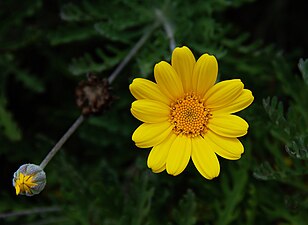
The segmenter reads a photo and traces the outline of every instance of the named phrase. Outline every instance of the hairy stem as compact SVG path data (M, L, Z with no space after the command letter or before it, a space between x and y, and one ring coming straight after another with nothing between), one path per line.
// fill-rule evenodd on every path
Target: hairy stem
M34 208L26 210L24 210L13 212L2 213L0 214L0 218L4 219L5 218L21 216L31 215L36 214L41 214L45 213L61 211L61 208L56 206L51 206L53 207L46 207Z
M156 22L144 32L143 36L139 39L123 60L118 66L115 70L109 77L108 80L110 84L122 70L126 65L134 56L139 50L147 40L155 29L155 28L160 24Z
M53 157L60 149L62 146L70 137L76 130L84 120L84 116L82 115L80 115L77 119L67 131L60 139L56 144L51 150L41 163L40 166L43 170L48 163Z
M160 9L156 9L155 12L158 19L162 24L164 28L166 33L169 40L169 47L171 51L171 52L175 49L176 45L174 37L174 32L173 28L171 24L167 18L164 14Z

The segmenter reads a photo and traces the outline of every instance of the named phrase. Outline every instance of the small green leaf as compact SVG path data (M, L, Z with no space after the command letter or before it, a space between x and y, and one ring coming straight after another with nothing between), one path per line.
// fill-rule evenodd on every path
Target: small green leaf
M303 78L305 83L308 85L308 59L303 60L302 57L299 61L298 65L300 72L301 70L302 76Z
M197 206L196 201L196 197L192 190L188 189L186 194L184 196L180 201L179 203L179 207L174 209L173 212L173 217L175 218L176 224L181 225L192 225L196 224L197 220L197 219L195 215Z
M17 141L21 140L21 132L16 123L13 119L11 113L3 106L5 105L0 103L0 127L1 131L3 129L4 134L9 140L13 141Z

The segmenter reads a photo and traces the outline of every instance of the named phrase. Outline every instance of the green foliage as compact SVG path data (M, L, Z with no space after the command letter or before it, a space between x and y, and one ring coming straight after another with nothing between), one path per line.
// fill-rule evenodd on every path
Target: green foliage
M195 215L197 206L196 201L196 197L192 190L188 189L187 192L180 201L179 203L179 207L177 210L176 208L174 209L172 214L175 219L176 223L174 224L183 225L192 225L196 224L197 220L196 216Z
M263 105L274 125L273 128L273 134L277 136L277 138L281 138L286 144L285 148L288 153L293 157L301 159L307 159L308 155L307 147L307 138L308 134L306 128L308 124L302 123L308 120L303 119L302 121L298 120L292 120L299 116L301 112L296 112L296 108L292 108L290 105L288 116L294 118L284 118L284 111L282 102L277 100L277 97L273 97L271 100L269 97L263 101ZM302 127L304 129L299 129Z
M246 30L244 25L249 8L262 9L265 3L248 0L213 0L192 2L180 0L139 1L135 0L95 1L59 1L49 4L45 1L30 1L24 2L13 0L0 2L0 16L2 20L0 31L0 118L1 162L0 224L14 224L115 225L120 224L141 225L197 225L201 224L238 225L270 224L301 225L307 221L308 200L307 196L308 142L308 59L300 59L306 54L302 48L282 49L268 40L266 33L258 39ZM188 45L198 58L204 52L216 55L219 65L219 80L238 78L242 80L246 88L252 90L255 100L252 106L240 114L250 125L248 135L240 139L246 149L241 159L235 162L219 158L221 165L221 175L212 181L206 180L198 173L192 164L179 176L173 177L164 173L154 174L145 166L149 150L137 148L131 140L131 134L139 124L130 114L130 105L133 99L127 87L134 77L153 79L153 66L161 60L170 61L170 35L165 32L168 24L177 46ZM13 172L23 163L39 163L78 115L79 111L74 104L74 87L91 71L102 77L108 77L129 53L132 57L111 85L115 100L108 111L102 115L88 118L46 167L47 186L40 195L30 198L16 195L11 183ZM261 16L251 27L256 33L272 21L289 31L282 21L284 14L278 14L274 17ZM285 1L274 1L274 10L282 7ZM299 14L307 12L298 5ZM290 33L288 37L298 40Z
M307 86L308 84L308 59L305 60L301 59L300 58L300 62L299 60L298 66L300 70L303 77L303 79Z
M21 139L21 133L17 125L13 119L11 114L5 107L4 100L2 99L0 99L0 118L1 130L3 130L3 134L9 139L13 141L16 141Z
M245 190L247 186L248 178L248 160L241 167L241 169L237 170L232 174L231 178L223 177L222 181L222 190L225 197L224 201L220 203L222 206L217 206L217 213L219 216L217 222L218 225L222 225L231 224L235 220L240 218L240 212L238 208L239 202L243 201ZM229 185L231 181L232 185Z
M308 140L307 138L308 132L307 113L307 105L303 98L307 93L307 84L297 77L289 80L285 79L286 73L290 72L287 68L284 72L278 70L278 77L282 83L282 85L286 91L293 99L288 102L288 112L285 117L285 108L281 100L279 102L277 97L269 98L263 100L263 105L271 120L269 123L271 132L274 137L283 143L271 149L273 156L273 162L266 161L260 164L255 170L254 174L256 178L269 181L274 180L288 186L294 187L294 192L289 194L286 198L287 203L286 208L296 207L296 213L290 211L280 205L274 208L271 206L273 202L267 201L264 209L266 213L270 212L272 217L275 218L282 216L282 218L292 224L305 224L304 215L304 211L307 211L307 198L305 197L303 203L298 199L299 196L307 196L307 187L303 181L307 173ZM300 60L299 67L304 81L305 79L304 61ZM288 155L283 154L285 149Z
M298 79L294 79L291 83L285 79L281 79L284 85L290 87L286 90L291 93L291 97L294 99L289 104L287 116L285 116L283 103L276 97L271 98L269 97L263 101L264 107L269 116L272 121L272 126L271 130L274 136L281 139L285 144L285 149L290 155L292 157L300 159L307 159L308 153L307 136L308 138L308 117L306 111L308 105L307 104L304 97L308 90L306 83ZM305 75L306 71L305 67L304 60L301 59L299 63L299 68L302 74L303 81L305 81ZM298 88L298 91L295 91L295 88ZM298 105L299 102L302 105Z

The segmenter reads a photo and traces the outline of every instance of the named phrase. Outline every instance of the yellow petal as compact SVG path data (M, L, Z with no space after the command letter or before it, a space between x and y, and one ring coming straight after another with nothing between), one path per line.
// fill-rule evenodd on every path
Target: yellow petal
M172 144L174 141L177 135L173 134L169 136L171 137L166 138L166 140L160 144L153 147L148 157L147 163L148 167L152 169L152 171L162 171L165 169L161 170L161 169L166 167L165 166L167 157Z
M172 58L171 63L172 61L172 66L180 77L182 81L183 87L185 92L191 92L192 90L192 79L193 69L196 62L195 58L193 54L190 50L190 49L185 46L181 47L179 47L175 48L172 54Z
M189 161L191 154L191 138L184 136L178 135L175 139L170 148L166 163L166 167L167 173L175 176L181 173L186 167Z
M166 168L165 163L162 167L156 170L152 169L152 172L157 173L163 172Z
M210 145L201 137L197 137L192 140L192 160L195 166L202 176L208 179L212 179L218 176L220 172L220 167L219 162L216 155Z
M192 84L194 92L195 91L202 96L215 84L217 78L218 68L218 64L216 59L213 55L203 54L197 61L194 68L193 73Z
M23 182L25 178L25 177L23 173L19 173L18 180L21 181L22 184Z
M235 115L213 115L213 118L210 119L208 124L208 128L217 134L226 137L234 138L237 137L244 136L247 132L249 126L247 122L243 119Z
M133 96L137 99L150 99L155 100L168 104L170 103L170 101L159 89L156 83L153 82L146 79L140 78L135 78L132 83L133 84L130 84L129 88Z
M160 123L156 123L152 124L144 123L139 126L135 131L132 136L132 139L138 147L142 148L146 148L154 146L159 144L165 139L166 139L172 130L172 126L171 126L170 122L162 122Z
M29 193L30 191L30 187L25 184L22 184L22 188L23 186L22 190L23 188L24 192Z
M244 148L241 142L236 138L229 138L218 135L209 130L204 136L205 141L211 146L215 153L224 158L231 160L236 160L240 158L242 153L244 152Z
M207 107L211 109L215 109L216 108L225 106L232 103L232 102L240 96L243 90L244 85L243 84L239 79L232 79L234 80L229 80L220 82L216 84L211 88L209 90L205 95L204 97L206 104Z
M17 195L19 195L20 191L20 187L19 184L15 184L16 194Z
M174 101L178 98L183 96L184 94L182 83L180 78L172 66L166 62L163 61L155 65L154 69L154 73L155 79L159 88L163 94L164 94L170 99Z
M252 102L253 102L254 98L251 91L247 89L244 89L239 97L238 96L235 100L224 106L216 108L215 107L211 108L215 111L215 114L229 114L237 112L242 110L249 106Z
M146 123L157 123L161 122L168 121L170 112L170 108L165 104L161 103L157 101L145 99L141 99L133 102L131 108L131 112L135 118L136 117L139 120Z

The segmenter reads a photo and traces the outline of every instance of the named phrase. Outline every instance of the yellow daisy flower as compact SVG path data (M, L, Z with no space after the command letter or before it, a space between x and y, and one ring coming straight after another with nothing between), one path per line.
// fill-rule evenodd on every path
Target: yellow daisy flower
M176 176L184 170L191 157L195 166L202 176L209 179L219 176L220 166L216 154L224 158L231 160L239 159L244 150L243 146L237 138L246 135L248 128L248 124L244 119L232 114L249 106L254 98L250 90L244 88L244 84L238 79L223 81L215 84L217 78L218 66L216 58L212 55L204 54L196 61L190 49L184 46L173 50L171 64L163 61L155 65L154 72L156 83L140 78L136 78L129 87L132 94L137 100L132 103L131 112L137 119L143 122L131 136L137 147L144 148L152 147L146 164L156 173L166 170L168 174Z

